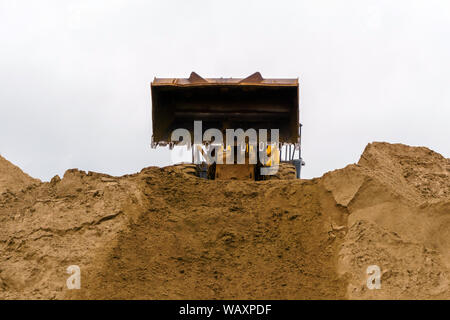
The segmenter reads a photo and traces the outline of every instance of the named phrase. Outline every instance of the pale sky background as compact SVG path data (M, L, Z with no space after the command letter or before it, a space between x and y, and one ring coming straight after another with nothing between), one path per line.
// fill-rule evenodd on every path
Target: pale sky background
M0 154L33 176L45 180L70 168L95 171L118 175L136 172L149 165L167 165L171 158L165 149L152 150L150 146L151 128L151 107L149 83L156 77L188 77L193 70L205 77L244 77L258 70L265 77L300 78L300 115L303 126L303 157L307 164L302 173L304 178L314 177L357 161L367 143L374 141L384 141L426 146L450 158L450 2L446 0L385 0L235 1L116 1L112 0L66 1L30 1L0 0Z

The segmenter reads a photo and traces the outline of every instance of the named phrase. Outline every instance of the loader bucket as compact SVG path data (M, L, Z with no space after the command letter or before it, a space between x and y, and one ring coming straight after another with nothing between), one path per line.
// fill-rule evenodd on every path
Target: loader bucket
M152 99L152 121L153 127L152 146L163 145L171 142L171 134L173 130L180 128L189 129L193 141L194 120L202 120L202 133L209 128L216 128L220 130L233 129L279 129L279 142L284 143L299 143L299 110L298 79L263 79L258 72L244 79L224 78L211 78L205 79L193 72L188 79L155 78L151 85Z

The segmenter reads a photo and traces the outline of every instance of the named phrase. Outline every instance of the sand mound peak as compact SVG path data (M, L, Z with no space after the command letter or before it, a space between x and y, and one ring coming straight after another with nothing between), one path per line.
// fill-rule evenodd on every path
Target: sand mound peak
M17 191L27 187L28 186L35 183L40 183L40 180L32 178L28 174L24 173L21 169L10 162L0 155L0 193L4 192L7 190L13 191Z
M390 184L399 192L403 192L411 201L439 201L439 199L450 197L450 159L445 158L441 155L425 147L413 147L401 144L393 144L378 142L367 145L358 163L361 166L370 170L374 176Z

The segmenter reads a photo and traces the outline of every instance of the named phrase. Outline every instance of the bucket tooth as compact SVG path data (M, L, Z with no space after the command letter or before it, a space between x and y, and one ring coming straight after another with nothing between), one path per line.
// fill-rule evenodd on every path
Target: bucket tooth
M208 83L208 81L196 73L195 72L191 72L190 77L188 79L190 83Z
M241 80L239 83L259 83L263 81L264 80L260 72L256 72L251 75Z

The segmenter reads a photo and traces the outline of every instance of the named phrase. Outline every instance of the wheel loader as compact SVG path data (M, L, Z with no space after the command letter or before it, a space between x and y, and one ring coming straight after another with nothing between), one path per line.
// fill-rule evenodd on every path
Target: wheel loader
M298 79L265 79L257 72L245 78L204 78L192 71L189 78L155 78L151 85L152 107L152 148L167 146L171 149L176 146L186 145L192 156L192 163L182 165L188 172L200 177L210 179L263 180L272 179L291 179L300 178L301 167L304 163L301 157L301 125L299 121L299 90ZM184 135L182 140L180 134Z

